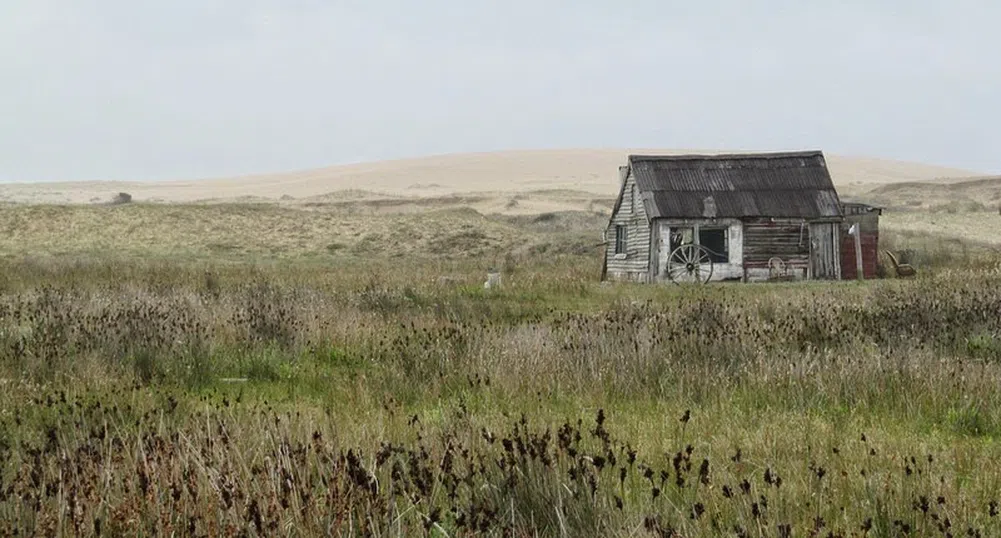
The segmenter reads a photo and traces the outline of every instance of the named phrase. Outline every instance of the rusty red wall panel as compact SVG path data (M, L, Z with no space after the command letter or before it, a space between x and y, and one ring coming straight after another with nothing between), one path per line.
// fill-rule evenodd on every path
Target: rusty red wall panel
M863 262L863 278L867 279L876 278L877 274L878 258L878 233L862 233L860 237ZM855 255L855 248L854 239L851 235L843 234L842 237L841 254L842 268L842 278L847 280L855 279L857 275Z

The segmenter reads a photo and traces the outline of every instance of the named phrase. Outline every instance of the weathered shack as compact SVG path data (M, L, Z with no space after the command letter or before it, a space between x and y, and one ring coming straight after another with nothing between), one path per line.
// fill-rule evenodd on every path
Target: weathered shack
M856 279L858 275L856 257L855 238L849 232L852 226L857 224L862 255L863 279L878 278L879 216L883 213L881 208L861 203L852 203L846 202L842 204L844 215L844 220L841 226L841 256L842 274L844 279Z
M842 277L841 247L844 212L821 151L800 152L661 156L631 155L619 171L621 186L606 232L602 279L650 282L681 281L682 277L704 281L728 280L757 281L773 279L838 279ZM692 248L685 245L698 245L699 258L684 258ZM688 276L682 275L678 267L688 267Z

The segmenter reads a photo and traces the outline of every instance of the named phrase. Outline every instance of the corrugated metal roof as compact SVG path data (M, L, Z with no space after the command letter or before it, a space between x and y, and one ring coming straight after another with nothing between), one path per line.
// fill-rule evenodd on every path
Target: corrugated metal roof
M645 204L649 217L700 218L716 216L721 218L762 217L787 217L814 218L842 216L842 208L821 151L747 154L658 156L634 155L629 157L629 164Z

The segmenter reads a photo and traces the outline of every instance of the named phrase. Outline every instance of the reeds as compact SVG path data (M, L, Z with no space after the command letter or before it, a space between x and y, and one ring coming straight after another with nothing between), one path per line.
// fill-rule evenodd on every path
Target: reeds
M663 433L663 451L637 450L615 433L614 419L601 410L587 419L568 420L556 427L534 423L523 415L494 432L458 408L455 424L431 429L414 417L396 433L402 441L381 441L377 447L351 447L337 441L337 425L264 403L218 398L183 408L171 394L137 386L104 392L100 398L68 396L60 390L33 401L34 409L4 421L6 436L0 448L4 469L0 486L0 534L107 535L263 536L276 534L389 536L444 535L582 536L626 534L638 528L657 536L783 536L992 535L999 530L996 491L960 475L953 455L925 453L902 458L880 456L880 447L864 435L815 452L808 461L784 460L782 470L747 456L739 447L728 457L707 453L706 440L686 439L681 429Z

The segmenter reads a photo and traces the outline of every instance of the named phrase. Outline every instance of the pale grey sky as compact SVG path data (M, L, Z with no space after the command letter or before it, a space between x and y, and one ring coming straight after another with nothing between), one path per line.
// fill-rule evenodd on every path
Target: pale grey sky
M1001 172L1001 62L997 61L1001 4L992 0L852 0L833 2L805 0L604 1L316 0L5 0L0 3L0 181L111 179L182 179L311 168L339 163L456 152L569 147L666 147L716 149L822 149L829 153L875 156L955 166L982 172Z

